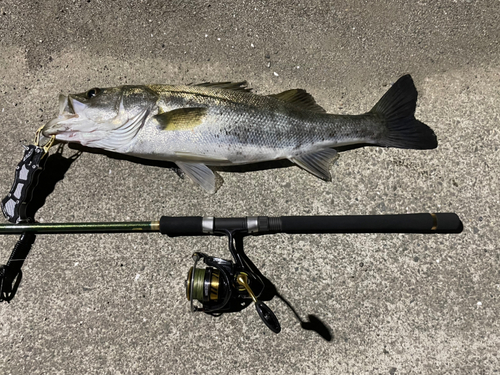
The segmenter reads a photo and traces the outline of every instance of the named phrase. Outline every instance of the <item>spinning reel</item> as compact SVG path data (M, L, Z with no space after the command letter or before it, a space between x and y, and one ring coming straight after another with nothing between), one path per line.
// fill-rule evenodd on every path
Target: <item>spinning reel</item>
M270 308L263 302L258 299L265 288L265 284L260 277L248 266L235 257L235 262L210 256L196 251L193 255L194 266L190 268L186 281L186 296L190 303L192 312L202 311L208 314L218 316L225 312L235 312L243 309L253 302L257 312L265 325L277 334L281 331L280 323ZM197 263L202 260L206 264L207 268L197 268ZM238 254L230 242L230 249L232 254ZM194 299L201 303L201 307L194 306Z
M265 286L260 277L253 273L245 270L232 261L208 256L202 253L193 253L195 264L189 270L186 282L186 295L191 305L191 311L195 312L200 311L217 316L225 312L235 312L243 309L253 302L258 314L269 329L278 334L282 329L277 318L270 308L263 302L258 299ZM197 262L203 260L208 267L204 268L197 268ZM194 306L194 299L202 303L202 307Z

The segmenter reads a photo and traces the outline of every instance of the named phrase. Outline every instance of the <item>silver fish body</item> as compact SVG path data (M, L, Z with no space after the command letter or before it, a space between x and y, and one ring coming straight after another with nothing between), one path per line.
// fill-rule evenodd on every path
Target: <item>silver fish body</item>
M78 143L82 145L153 160L166 160L174 162L193 180L212 193L217 189L215 175L207 165L239 165L273 160L288 159L320 178L330 180L330 168L337 157L336 147L354 144L373 144L383 146L420 149L428 149L437 147L436 137L430 128L414 118L417 94L412 78L408 75L399 79L370 112L355 116L327 114L305 90L291 90L275 95L264 96L253 94L243 83L207 83L198 85L176 86L167 85L127 86L103 89L92 89L85 93L60 97L60 115L48 123L42 131L45 136L55 135L58 141Z

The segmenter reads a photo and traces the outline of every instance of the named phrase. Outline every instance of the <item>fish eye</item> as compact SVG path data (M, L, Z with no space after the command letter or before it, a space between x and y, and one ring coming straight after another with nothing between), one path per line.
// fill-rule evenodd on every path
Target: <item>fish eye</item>
M96 96L101 90L98 88L93 88L89 90L86 95L88 96L86 97L90 99Z

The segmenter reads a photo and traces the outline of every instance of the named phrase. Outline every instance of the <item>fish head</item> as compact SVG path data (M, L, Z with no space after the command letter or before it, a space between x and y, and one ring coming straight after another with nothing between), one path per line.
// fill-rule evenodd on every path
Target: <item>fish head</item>
M64 95L59 95L59 113L57 117L49 121L42 129L43 136L48 137L55 136L58 141L79 143L85 146L109 149L115 149L118 147L106 147L105 140L111 136L115 137L120 134L126 135L120 140L124 142L138 131L138 129L150 112L155 102L153 95L148 89L137 86L122 86L110 88L93 88L83 93Z

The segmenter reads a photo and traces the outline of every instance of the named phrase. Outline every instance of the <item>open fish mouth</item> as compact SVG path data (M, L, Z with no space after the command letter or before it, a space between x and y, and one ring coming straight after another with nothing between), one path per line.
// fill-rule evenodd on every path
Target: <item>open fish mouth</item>
M88 122L85 112L86 105L70 97L71 96L59 95L59 112L58 116L47 123L42 130L42 134L47 137L55 135L57 136L63 134L70 135L69 133L73 134L78 131L79 126L83 125Z

